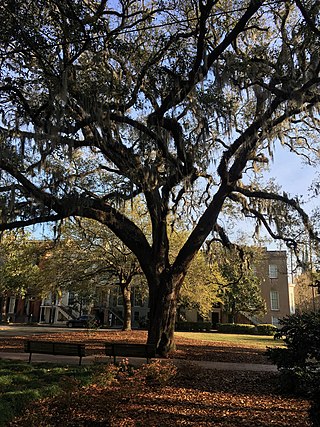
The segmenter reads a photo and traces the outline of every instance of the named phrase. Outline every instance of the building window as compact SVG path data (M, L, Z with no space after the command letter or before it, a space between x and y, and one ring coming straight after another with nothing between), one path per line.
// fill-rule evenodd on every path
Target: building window
M134 314L134 321L139 321L140 319L140 313L137 311L135 311Z
M8 314L9 313L13 313L15 312L15 308L16 298L14 297L10 297L9 302Z
M120 292L119 290L117 297L116 302L117 307L118 306L123 306L123 296Z
M272 290L270 293L271 310L279 310L279 292L277 291Z
M76 303L75 298L75 293L73 292L69 292L68 297L68 304L69 306L73 306Z
M134 296L133 301L133 305L136 307L141 307L145 304L143 304L143 299L141 291L138 289L134 288L133 293Z
M290 314L294 314L295 312L295 304L294 293L294 289L291 285L289 289L289 300L290 310Z
M276 317L272 316L271 318L272 324L273 325L278 327L279 325L279 319Z
M278 278L278 270L277 265L274 264L270 264L269 267L269 278L274 279Z

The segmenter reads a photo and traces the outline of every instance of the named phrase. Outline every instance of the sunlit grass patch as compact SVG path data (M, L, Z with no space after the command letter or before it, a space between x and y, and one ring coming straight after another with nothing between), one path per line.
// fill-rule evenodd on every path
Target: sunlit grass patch
M248 345L260 349L266 348L267 347L280 346L284 345L282 340L274 340L272 336L249 335L235 334L226 334L207 332L176 332L176 337L188 338L189 339L207 341L219 343L219 342L228 343L235 345Z
M57 366L50 364L34 364L30 365L24 362L0 360L0 427L5 427L13 417L19 415L30 402L46 397L51 397L60 393L66 383L71 384L74 382L75 386L89 384L93 375L99 367L93 365L88 367L70 366ZM64 381L60 380L64 377Z

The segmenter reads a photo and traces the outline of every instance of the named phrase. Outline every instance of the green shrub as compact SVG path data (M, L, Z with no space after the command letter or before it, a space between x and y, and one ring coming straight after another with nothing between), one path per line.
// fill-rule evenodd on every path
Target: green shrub
M271 324L259 324L257 325L256 326L256 332L258 335L262 335L273 336L277 330L277 327Z
M280 373L280 384L283 391L310 397L314 397L320 395L320 311L309 313L299 313L286 317L280 321L282 328L282 332L285 337L284 342L287 348L268 348L266 354L271 361L276 364Z
M255 334L256 329L254 325L247 324L243 324L221 323L222 324L217 324L217 328L218 332L222 333L239 334Z
M291 394L304 397L311 398L318 397L320 394L320 373L319 369L295 367L296 368L285 369L281 369L279 378L281 391L287 394Z
M295 352L291 349L279 347L272 348L268 347L266 353L267 357L275 364L276 364L279 370L288 368L290 369L295 367L296 365L296 357Z
M209 331L213 328L211 322L177 322L176 325L175 329L178 331L195 332Z
M268 357L281 368L285 368L304 367L308 366L310 361L320 363L320 312L310 313L300 313L285 317L280 322L282 332L285 337L284 341L286 348L281 357L277 350L273 351L270 349L267 350Z

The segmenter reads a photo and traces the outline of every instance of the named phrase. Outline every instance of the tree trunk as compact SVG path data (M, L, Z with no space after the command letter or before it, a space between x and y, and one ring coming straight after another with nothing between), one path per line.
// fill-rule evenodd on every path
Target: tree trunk
M124 314L123 325L122 331L129 331L132 329L131 318L131 287L126 285L122 285L121 288L123 299Z
M175 279L171 277L154 281L149 287L150 309L150 321L148 331L148 343L155 346L159 355L165 357L171 352L175 350L174 333L177 309L177 299L182 279Z

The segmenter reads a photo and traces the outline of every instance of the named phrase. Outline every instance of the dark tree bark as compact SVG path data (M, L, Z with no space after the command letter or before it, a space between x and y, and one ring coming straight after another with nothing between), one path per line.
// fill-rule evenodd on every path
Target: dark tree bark
M174 333L177 311L177 300L182 282L182 278L178 279L172 276L157 278L149 285L150 323L148 331L148 343L155 345L157 349L157 353L161 356L166 357L171 352L175 350Z

